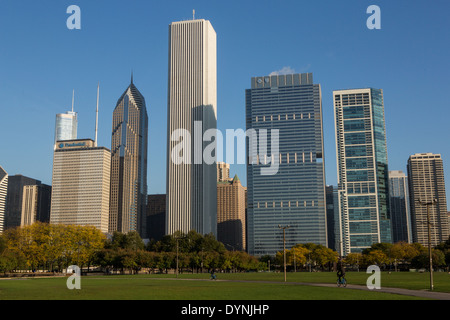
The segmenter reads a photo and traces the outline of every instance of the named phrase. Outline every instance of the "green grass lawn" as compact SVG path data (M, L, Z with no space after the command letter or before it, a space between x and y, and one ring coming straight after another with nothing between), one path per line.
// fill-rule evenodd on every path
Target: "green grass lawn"
M283 273L256 273L218 274L218 280L238 280L242 282L232 281L209 281L209 274L180 274L179 279L175 279L175 275L133 275L111 276L87 276L81 278L81 290L69 290L66 286L66 278L39 278L0 280L0 300L90 300L94 299L101 300L377 300L418 299L413 297L403 296L372 291L352 290L348 288L303 286L293 282L318 283L336 283L336 277L334 273L325 272L317 273L300 272L287 274L287 283L284 283ZM381 280L381 287L399 287L413 289L429 289L429 273L382 273ZM435 273L435 290L450 292L450 275L443 273ZM348 283L365 285L369 274L353 272L347 274ZM263 283L245 281L265 281Z

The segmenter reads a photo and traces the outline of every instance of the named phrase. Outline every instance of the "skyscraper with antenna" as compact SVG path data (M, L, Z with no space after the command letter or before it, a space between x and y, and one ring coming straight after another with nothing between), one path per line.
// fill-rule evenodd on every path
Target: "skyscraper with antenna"
M73 89L72 103L72 107L71 111L67 111L66 113L61 113L56 115L55 133L55 137L54 144L56 145L57 141L73 140L77 138L77 124L78 126L77 118L77 114L74 110L74 91Z

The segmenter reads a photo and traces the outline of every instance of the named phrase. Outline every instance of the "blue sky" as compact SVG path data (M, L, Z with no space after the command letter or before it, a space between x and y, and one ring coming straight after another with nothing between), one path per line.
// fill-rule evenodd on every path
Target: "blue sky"
M78 138L94 138L94 132L97 82L100 84L99 145L110 148L112 113L118 99L129 84L132 69L135 84L145 97L149 116L149 193L165 193L168 39L168 25L173 21L192 19L192 10L196 9L196 17L210 20L217 34L218 52L218 124L219 130L245 128L245 89L250 88L250 77L267 75L274 71L289 68L295 72L312 72L316 83L322 86L325 157L327 184L337 184L332 90L371 87L383 89L384 93L389 166L391 170L405 170L408 157L412 154L426 152L440 153L444 160L447 189L450 178L449 118L450 30L448 23L450 4L447 0L417 1L348 0L344 1L268 1L264 0L228 1L150 1L138 0L126 1L84 0L58 1L0 0L0 164L10 175L22 174L51 184L55 115L71 108L72 90L75 90L75 109L79 116ZM66 27L67 7L74 4L81 8L81 30L70 30ZM381 30L368 30L366 8L374 3L381 8ZM232 165L232 175L237 173L246 186L245 165Z

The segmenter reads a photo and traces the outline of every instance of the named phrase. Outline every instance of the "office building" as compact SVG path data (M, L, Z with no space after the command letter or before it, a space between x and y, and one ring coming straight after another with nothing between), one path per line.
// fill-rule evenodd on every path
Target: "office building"
M246 251L246 233L245 198L245 187L242 186L237 175L232 180L226 179L217 182L217 240L223 243L228 250L233 250Z
M257 77L251 78L251 89L246 89L246 132L254 132L249 137L247 148L247 171L248 253L258 256L275 254L283 249L283 232L279 227L290 227L286 231L286 249L300 243L314 243L326 246L327 242L325 190L325 180L322 119L321 88L319 84L313 84L312 73ZM258 143L256 148L256 139L251 137L256 134Z
M143 239L147 237L146 222L147 190L147 159L148 137L148 118L145 99L133 83L133 77L131 83L119 99L113 112L111 148L111 186L109 228L110 233L115 231L126 233L133 231L137 231Z
M7 196L8 184L8 174L0 165L0 234L3 232L4 228L5 221L6 207Z
M22 211L21 214L21 226L31 225L37 221L45 223L50 223L51 192L51 186L43 184L37 185L25 185L23 188Z
M389 198L392 229L392 237L393 243L402 242L411 243L411 223L409 205L409 197L407 176L401 171L389 171L389 188L390 200Z
M431 245L434 246L449 239L449 228L447 214L447 205L444 176L443 161L440 154L426 153L421 153L410 156L407 163L412 229L412 240L426 246L429 244L428 237L428 216L426 203L432 203L429 207L430 235Z
M231 179L229 173L230 175L230 166L228 163L222 162L217 162L217 180L218 182L222 181L226 181Z
M329 185L330 186L326 186L326 200L327 222L327 231L328 247L334 250L338 250L336 238L340 239L336 235L338 231L337 226L339 222L339 208L337 200L338 198L337 187Z
M341 90L333 92L336 136L336 148L338 171L338 183L339 209L341 217L340 228L341 239L339 239L340 251L344 255L353 252L360 252L375 243L392 243L389 209L388 168L383 95L383 90L367 88L368 89Z
M94 141L90 139L79 139L79 140L57 141L54 153L53 164L52 187L51 206L50 223L55 224L91 226L95 227L104 233L108 232L109 205L110 191L111 154L109 149L102 147L96 147Z
M73 140L77 139L77 124L78 126L77 114L74 110L74 92L73 90L72 103L72 107L71 111L67 111L66 113L61 113L56 115L55 132L55 136L54 145L58 141L69 140ZM55 148L56 150L56 145Z
M167 195L166 235L179 231L186 233L193 230L201 234L216 233L217 225L217 178L216 155L211 152L208 160L203 157L203 150L212 143L203 141L204 133L213 131L217 128L216 85L216 34L210 22L202 19L172 22L169 27L169 73L168 96L168 110L167 189Z
M148 239L152 239L158 241L162 239L165 234L165 227L166 205L166 194L153 194L148 196L147 207L147 221Z
M5 220L5 228L13 228L21 226L22 217L23 195L24 187L31 185L40 185L41 181L18 174L19 175L8 176L8 183L7 202Z

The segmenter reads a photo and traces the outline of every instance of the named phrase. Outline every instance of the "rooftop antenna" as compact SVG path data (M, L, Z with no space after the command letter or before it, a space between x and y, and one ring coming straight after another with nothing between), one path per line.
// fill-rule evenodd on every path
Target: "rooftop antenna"
M99 84L98 82L97 95L97 100L96 113L96 117L95 134L95 139L94 144L96 148L97 146L97 142L98 126L98 114L99 98Z
M195 20L195 9L193 9L193 20Z
M74 88L73 91L72 104L72 112L74 112Z

